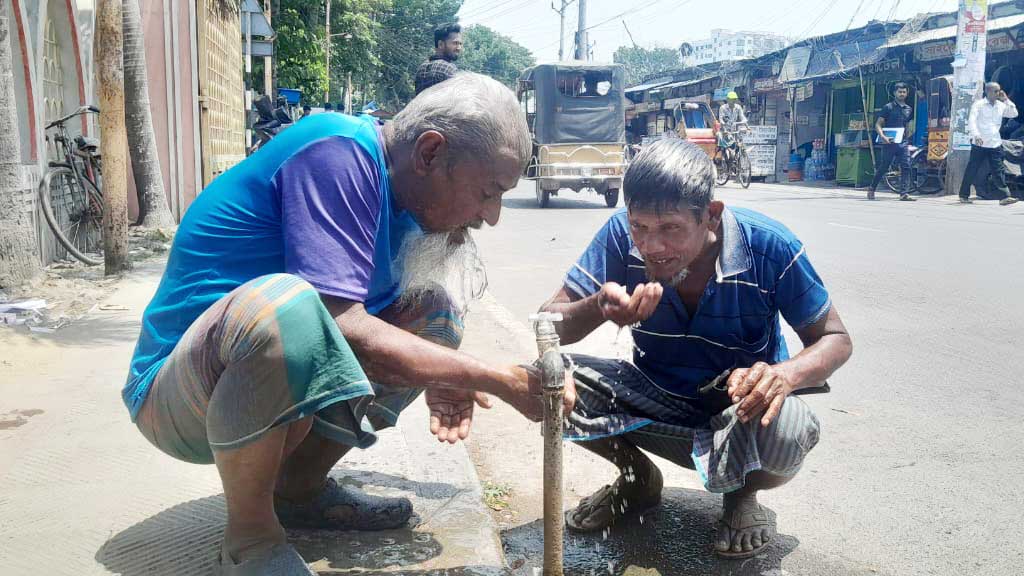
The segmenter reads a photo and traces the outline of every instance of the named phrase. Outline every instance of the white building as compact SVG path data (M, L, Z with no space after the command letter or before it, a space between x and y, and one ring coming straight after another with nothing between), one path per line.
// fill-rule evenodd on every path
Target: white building
M784 48L790 43L787 38L769 33L757 32L738 32L722 29L715 29L711 31L711 37L695 41L690 43L693 49L692 55L683 63L687 66L700 65L729 60L736 60L755 57Z

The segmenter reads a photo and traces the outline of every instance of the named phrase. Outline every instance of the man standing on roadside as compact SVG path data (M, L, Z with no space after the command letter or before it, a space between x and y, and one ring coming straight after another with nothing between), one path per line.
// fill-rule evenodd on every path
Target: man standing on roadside
M1016 203L1017 199L1011 196L1006 184L1000 130L1003 118L1017 118L1018 111L1015 105L996 82L985 83L985 97L974 103L971 107L968 122L968 129L972 145L969 159L959 193L960 203L971 203L970 190L982 162L988 162L995 186L1003 195L999 205L1010 205Z
M893 161L897 161L901 171L900 176L899 192L901 201L915 201L908 193L911 163L908 147L907 129L913 115L913 109L906 101L910 91L906 83L898 82L894 87L893 93L894 99L883 107L875 125L878 141L882 146L880 160L876 168L875 175L868 192L868 200L874 200L877 186L888 171ZM902 129L903 133L893 137L885 135L883 128L896 129Z
M417 95L427 88L450 78L456 74L458 70L454 63L459 57L463 46L461 34L461 26L456 23L450 23L437 28L434 33L435 54L419 66L415 76L415 91Z

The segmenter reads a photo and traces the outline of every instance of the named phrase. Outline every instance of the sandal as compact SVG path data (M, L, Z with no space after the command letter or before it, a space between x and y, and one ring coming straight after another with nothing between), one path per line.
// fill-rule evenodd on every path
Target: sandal
M303 504L295 504L275 495L274 501L276 513L281 524L286 528L322 529L327 530L353 530L372 531L399 528L407 523L412 514L412 504L408 499L374 496L340 484L333 478L328 478L323 489L311 502Z
M640 514L660 504L663 479L657 467L651 466L652 471L643 485L638 486L635 481L627 481L626 475L620 475L613 485L606 485L591 495L582 499L576 507L565 512L564 516L566 524L571 530L578 532L593 532L611 527L620 518L635 514ZM642 490L647 494L636 494Z
M768 529L768 539L762 539L761 545L750 550L736 552L731 548L726 551L722 551L715 547L715 553L725 559L743 559L752 557L766 550L776 532L776 517L774 511L757 503L755 506L738 506L727 514L723 512L723 516L719 522L719 533L723 527L733 532L740 531L748 531L759 527Z
M316 572L313 572L293 547L287 544L278 544L269 550L266 555L240 563L236 563L222 546L218 566L218 576L316 576Z

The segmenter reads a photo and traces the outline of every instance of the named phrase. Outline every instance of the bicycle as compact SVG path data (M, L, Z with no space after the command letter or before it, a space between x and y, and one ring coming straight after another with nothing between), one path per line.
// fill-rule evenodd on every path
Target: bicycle
M736 134L723 128L721 132L721 143L717 148L714 160L716 185L721 186L725 185L730 178L734 178L744 188L749 188L751 181L751 165L750 160L742 141ZM734 152L728 155L729 150Z
M945 187L946 161L945 157L936 161L929 160L927 148L909 146L909 153L911 157L911 169L908 192L912 193L917 192L923 194L935 194L941 192ZM901 168L894 162L887 172L884 179L888 188L894 192L898 192L901 174Z
M69 120L89 113L98 114L101 110L91 105L81 107L73 113L51 122L45 127L46 131L55 130L52 140L58 152L59 161L49 161L48 170L39 185L38 191L43 214L56 239L71 256L88 265L98 265L103 263L102 257L95 258L89 254L102 254L103 195L101 185L101 159L98 140L79 136L72 139L66 125ZM48 144L52 136L48 134L46 139Z

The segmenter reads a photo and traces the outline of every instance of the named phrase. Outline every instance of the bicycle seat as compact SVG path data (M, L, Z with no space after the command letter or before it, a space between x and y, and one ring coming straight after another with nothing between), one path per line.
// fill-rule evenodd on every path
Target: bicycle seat
M77 136L75 139L76 144L80 150L92 152L98 151L100 144L99 139L89 137Z

